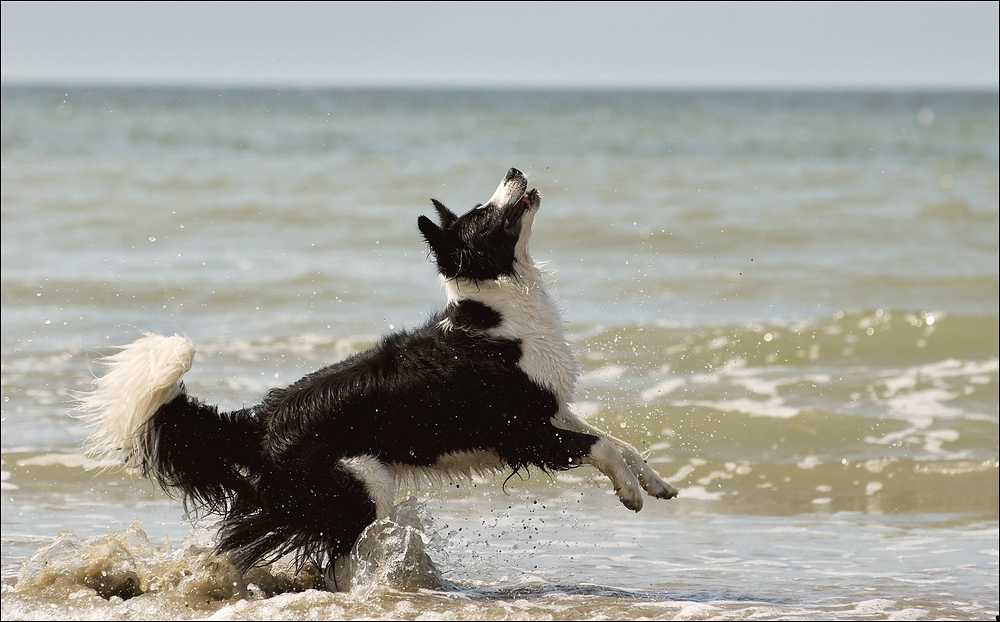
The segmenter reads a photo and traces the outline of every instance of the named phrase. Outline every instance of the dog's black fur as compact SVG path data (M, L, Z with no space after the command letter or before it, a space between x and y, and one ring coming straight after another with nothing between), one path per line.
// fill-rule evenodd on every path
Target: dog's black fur
M271 561L293 551L326 567L349 551L364 528L378 518L380 508L371 473L361 471L344 460L365 456L378 472L433 471L456 456L465 460L463 470L521 469L564 470L588 461L609 473L596 445L608 437L565 414L566 396L525 367L525 341L500 329L511 319L485 301L455 296L444 310L417 329L389 334L377 346L308 375L286 388L271 390L257 406L223 414L182 391L147 417L136 440L122 439L124 458L191 505L223 516L218 548L242 568ZM520 172L511 168L493 199L459 217L435 200L441 226L421 215L418 223L445 281L481 287L501 278L513 288L521 287L528 231L522 231L522 221L540 205L537 191L525 192L526 181ZM655 496L670 497L677 493L667 483L652 490L645 480L642 485ZM637 510L642 501L622 496L627 506ZM616 489L629 487L613 471ZM641 466L628 466L641 478ZM574 378L575 369L559 370ZM555 425L561 415L570 423ZM562 340L560 327L552 335Z
M363 528L375 520L375 505L365 492L364 483L337 462L344 457L371 455L386 463L432 468L443 454L461 451L493 450L512 469L534 466L559 471L578 463L598 438L554 427L548 422L559 407L551 393L533 383L517 366L521 353L517 341L485 336L484 331L499 324L496 312L473 300L452 305L416 330L390 335L375 347L309 375L289 387L270 391L259 406L220 416L216 409L183 394L157 410L148 429L148 442L157 444L156 465L148 471L168 489L175 488L195 503L226 515L218 547L243 567L296 550L335 556L348 552ZM443 332L439 320L450 318L453 328Z

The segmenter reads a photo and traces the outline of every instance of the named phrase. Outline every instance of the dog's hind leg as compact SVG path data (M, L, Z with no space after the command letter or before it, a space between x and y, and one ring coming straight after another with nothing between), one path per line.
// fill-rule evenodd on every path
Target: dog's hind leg
M673 486L662 478L645 460L637 450L630 444L609 434L590 424L572 412L563 409L553 420L553 424L558 427L604 438L612 442L618 449L629 469L635 476L643 489L649 494L657 498L668 499L676 497L679 491Z
M329 563L323 576L324 582L327 590L331 592L343 592L350 591L353 574L353 568L351 564L351 558L350 554L341 554Z
M368 455L342 459L341 463L363 482L370 498L375 503L376 519L387 518L392 511L395 505L396 482L393 474L383 463L373 456Z
M363 482L368 495L375 506L375 516L376 520L388 517L394 508L395 502L396 483L393 474L383 463L373 456L366 455L343 459L339 462ZM348 591L351 587L353 572L351 556L348 552L330 560L324 576L327 589L331 591Z
M242 568L273 561L286 554L294 552L306 559L315 560L324 571L329 589L339 591L350 590L350 565L344 563L358 538L367 526L392 511L396 484L392 475L382 463L372 456L359 456L340 460L310 462L297 464L285 460L280 468L271 467L265 470L260 483L261 509L249 514L226 517L220 532L218 552L229 552L231 561Z

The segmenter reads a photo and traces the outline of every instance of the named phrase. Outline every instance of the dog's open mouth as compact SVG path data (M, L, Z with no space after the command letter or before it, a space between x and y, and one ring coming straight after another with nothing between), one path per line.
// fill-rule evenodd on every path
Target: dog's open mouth
M524 213L531 209L536 200L538 193L536 189L531 189L521 197L522 198L509 208L506 217L506 222L508 227L514 225L522 217Z

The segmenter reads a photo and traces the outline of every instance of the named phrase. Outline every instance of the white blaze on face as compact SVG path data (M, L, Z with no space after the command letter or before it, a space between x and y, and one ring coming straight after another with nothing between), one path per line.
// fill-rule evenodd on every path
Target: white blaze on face
M519 175L501 182L491 198L487 201L486 205L492 205L498 207L503 207L511 205L520 199L524 194L527 187L527 181L523 175Z

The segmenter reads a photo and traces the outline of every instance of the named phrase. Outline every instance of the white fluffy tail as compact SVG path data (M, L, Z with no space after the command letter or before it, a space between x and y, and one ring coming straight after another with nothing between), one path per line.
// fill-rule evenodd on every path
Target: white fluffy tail
M195 351L192 341L176 334L169 337L144 332L144 337L122 348L116 353L99 360L108 369L107 373L93 381L94 390L80 399L77 408L80 417L92 430L85 446L89 453L114 458L130 466L137 467L143 464L149 451L142 439L149 420L161 406L170 402L183 391L179 380L191 367Z

